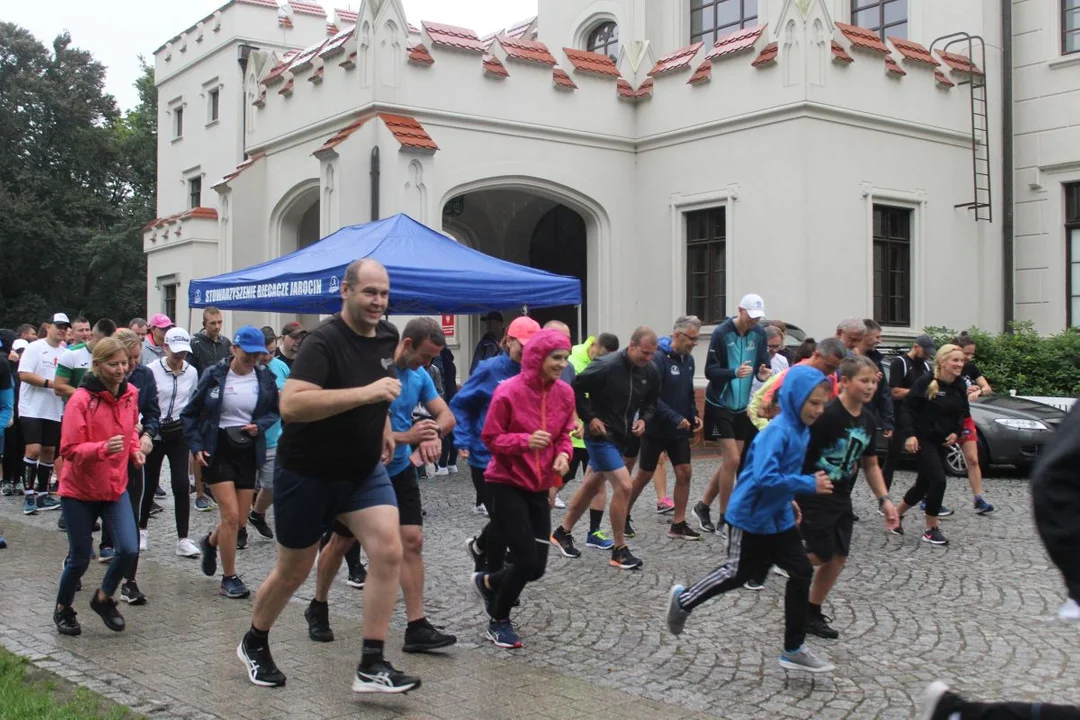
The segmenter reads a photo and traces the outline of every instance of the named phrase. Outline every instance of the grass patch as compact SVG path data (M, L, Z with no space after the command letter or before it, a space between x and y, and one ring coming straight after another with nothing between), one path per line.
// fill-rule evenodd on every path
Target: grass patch
M0 648L0 720L136 720L141 717L133 713L128 709L44 670L34 667L25 659Z

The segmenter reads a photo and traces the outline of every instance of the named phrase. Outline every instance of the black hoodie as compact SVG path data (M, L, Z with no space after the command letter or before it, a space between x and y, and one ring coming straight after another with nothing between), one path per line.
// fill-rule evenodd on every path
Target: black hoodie
M1040 534L1044 540L1065 541L1080 551L1080 403L1078 403L1060 426L1046 451L1033 469L1031 483L1035 520Z
M577 412L585 427L586 439L609 441L622 447L630 437L635 415L648 422L653 419L660 390L660 376L656 365L650 362L641 368L631 363L625 349L595 360L575 377L572 386L575 392ZM589 423L597 417L606 425L606 437L596 437L589 431Z

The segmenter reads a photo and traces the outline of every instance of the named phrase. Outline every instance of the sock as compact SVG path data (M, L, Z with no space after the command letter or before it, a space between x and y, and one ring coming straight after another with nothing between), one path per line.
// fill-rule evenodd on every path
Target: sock
M268 631L263 631L259 630L252 624L245 638L249 647L256 648L262 648L268 645Z
M425 617L421 617L420 619L407 622L407 630L411 630L420 628L428 626L429 624Z
M29 459L24 457L23 463L24 463L23 485L25 494L34 494L37 472L38 461Z
M598 531L600 528L604 512L603 510L594 510L590 509L590 527L589 529L590 533Z
M976 503L984 498L983 497L981 494L980 494L975 496L974 500Z
M325 606L329 605L327 601L320 601L316 598L313 598L310 604L314 607Z
M44 463L39 461L37 468L37 492L40 494L48 494L50 478L53 470L53 465Z
M822 606L818 604L809 603L809 616L813 618L821 616L822 612Z
M361 668L368 668L377 663L382 662L383 658L384 641L380 640L375 640L364 638L362 646Z

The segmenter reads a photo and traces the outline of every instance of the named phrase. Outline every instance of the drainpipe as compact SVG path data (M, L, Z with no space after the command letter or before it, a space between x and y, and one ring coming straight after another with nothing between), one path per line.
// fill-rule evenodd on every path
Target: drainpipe
M241 144L243 152L243 160L248 160L248 154L246 148L247 121L246 88L246 71L249 61L251 53L259 49L253 45L241 44L238 48L238 61L241 71L240 85L241 93L241 97L240 102L242 130Z
M1002 23L1002 73L1003 193L1002 199L1003 209L1002 245L1003 275L1003 323L1005 332L1012 333L1011 325L1014 320L1014 285L1015 281L1014 242L1015 225L1014 220L1015 195L1014 164L1013 79L1013 14L1012 0L1000 0Z
M380 151L378 145L372 148L370 163L371 197L371 216L370 220L373 222L380 219Z

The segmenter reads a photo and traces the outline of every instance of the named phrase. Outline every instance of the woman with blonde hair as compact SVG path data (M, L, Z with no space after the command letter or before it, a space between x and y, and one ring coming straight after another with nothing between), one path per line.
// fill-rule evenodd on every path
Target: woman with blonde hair
M72 605L77 587L88 566L91 552L93 525L100 517L112 530L116 553L104 576L102 584L90 600L90 608L100 615L110 630L123 631L126 623L118 611L114 596L122 578L138 557L139 549L135 520L128 494L128 463L141 467L145 461L139 435L138 391L127 382L128 359L123 342L110 337L101 339L95 346L90 373L66 405L59 452L65 460L59 482L59 494L69 542L69 551L61 578L53 619L60 634L75 636L82 633Z
M946 484L946 458L948 449L960 440L966 418L970 417L967 386L961 378L966 360L962 348L948 343L937 351L934 372L922 375L915 381L901 409L900 428L907 452L915 454L918 475L915 484L908 490L899 508L900 517L925 498L926 529L922 537L923 541L935 546L947 545L948 541L937 526Z

